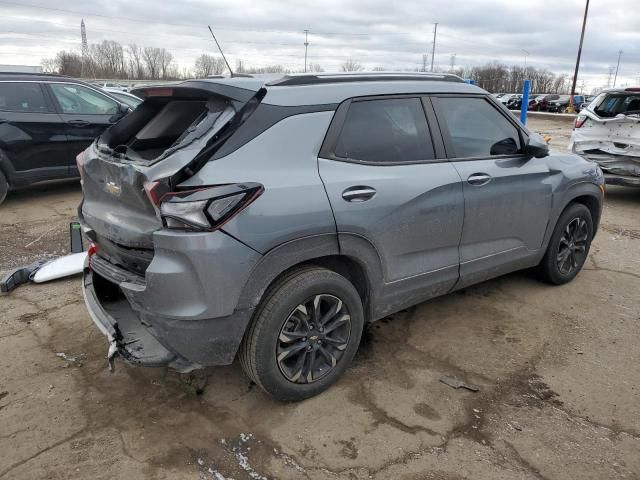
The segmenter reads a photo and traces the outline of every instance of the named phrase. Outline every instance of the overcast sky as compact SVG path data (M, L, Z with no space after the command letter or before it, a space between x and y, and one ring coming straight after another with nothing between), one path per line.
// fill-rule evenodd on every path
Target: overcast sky
M423 54L431 51L434 21L439 23L435 60L436 67L447 69L454 53L456 65L476 65L495 60L507 64L526 64L557 72L573 73L585 0L537 0L529 3L516 0L403 0L318 0L307 2L288 0L184 0L171 2L160 0L0 0L0 64L39 65L42 58L54 56L61 49L80 51L80 20L84 17L89 44L107 39L147 46L165 47L173 53L180 67L191 67L197 54L216 50L205 26L211 24L232 64L241 59L248 64L259 66L277 63L291 69L301 69L304 62L304 30L309 29L309 63L319 63L326 71L336 71L345 60L352 58L369 69L380 66L390 69L412 69L421 66ZM615 67L619 50L624 50L617 84L640 84L640 9L637 0L591 0L579 82L585 81L588 89L606 84L610 67Z

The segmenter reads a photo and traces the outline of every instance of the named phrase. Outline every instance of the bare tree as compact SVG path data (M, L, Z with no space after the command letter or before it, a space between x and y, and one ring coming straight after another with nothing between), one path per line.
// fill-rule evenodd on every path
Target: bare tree
M82 69L82 58L80 54L74 52L70 52L62 50L57 53L52 65L49 65L54 72L73 77L80 77Z
M145 72L144 63L142 57L142 48L135 44L130 44L127 48L127 52L129 68L129 74L130 78L141 79L145 78Z
M173 55L168 51L162 47L160 55L160 74L162 79L166 79L171 77L172 66L173 60ZM177 74L175 69L174 74L174 79Z
M377 66L373 68L373 71L377 72L381 72L385 71L385 67L383 66Z
M44 72L47 73L57 73L57 65L56 58L45 58L41 59L41 66Z
M363 66L355 61L351 58L341 64L341 70L345 72L354 72L361 71L363 70Z
M103 78L121 78L126 76L124 56L124 52L123 48L119 43L114 41L104 40L102 43L90 45L89 52L89 61L93 62L93 70L96 76Z
M144 47L142 51L142 58L145 64L148 75L150 79L158 79L161 70L162 56L162 49L154 47Z
M212 75L220 75L225 71L226 67L224 60L209 54L201 54L196 60L194 66L195 76L198 78L203 78Z
M318 73L326 71L324 69L321 65L316 63L317 64L311 64L309 68L310 71Z

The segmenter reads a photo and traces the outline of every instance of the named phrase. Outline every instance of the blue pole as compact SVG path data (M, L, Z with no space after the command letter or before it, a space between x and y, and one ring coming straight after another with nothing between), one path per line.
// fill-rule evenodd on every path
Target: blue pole
M520 119L523 124L526 125L528 108L530 88L530 80L526 79L523 86L523 95L522 99L521 108Z

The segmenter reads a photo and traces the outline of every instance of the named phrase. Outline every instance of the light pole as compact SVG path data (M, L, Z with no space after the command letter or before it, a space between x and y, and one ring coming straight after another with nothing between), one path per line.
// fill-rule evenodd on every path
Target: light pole
M568 113L575 113L574 104L574 98L578 74L583 43L587 19L589 4L589 0L586 0L585 10L584 15L581 33L578 52L577 57L575 70L571 89L569 102Z
M524 69L526 72L527 64L527 58L530 54L531 53L524 49L521 49L522 52L524 52Z
M304 30L305 36L305 40L304 44L305 48L304 69L305 74L307 71L307 52L309 43L308 40L308 34L309 30L307 29Z
M614 78L613 87L614 89L616 84L621 58L621 54L622 56L623 52L622 50L619 50L618 55L618 59Z

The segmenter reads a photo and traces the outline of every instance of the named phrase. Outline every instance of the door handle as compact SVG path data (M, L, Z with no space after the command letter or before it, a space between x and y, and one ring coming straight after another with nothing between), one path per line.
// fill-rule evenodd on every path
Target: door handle
M487 184L491 181L492 177L488 174L484 173L476 173L471 175L470 175L467 180L468 183L475 186L482 186Z
M363 202L368 200L374 197L377 192L374 188L366 186L354 186L346 189L342 192L342 197L345 201L352 202Z
M67 123L71 125L79 127L83 127L89 125L90 123L90 122L83 120L69 120Z

